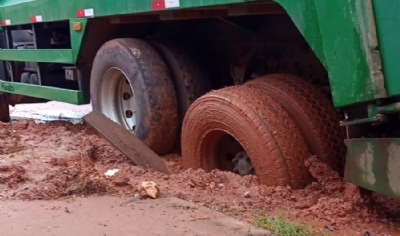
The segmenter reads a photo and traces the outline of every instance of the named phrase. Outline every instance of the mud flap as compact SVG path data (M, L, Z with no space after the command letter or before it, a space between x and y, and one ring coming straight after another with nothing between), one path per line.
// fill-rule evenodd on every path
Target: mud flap
M161 158L142 142L130 132L108 118L104 115L97 112L93 111L83 117L83 120L89 124L92 127L102 136L107 140L116 148L129 158L137 165L142 167L146 169L153 169L162 173L169 174L169 172L165 164Z
M393 198L400 199L400 174L399 170L400 164L400 138L364 138L362 139L349 139L345 140L348 150L345 169L345 181L355 184L369 190L383 194Z

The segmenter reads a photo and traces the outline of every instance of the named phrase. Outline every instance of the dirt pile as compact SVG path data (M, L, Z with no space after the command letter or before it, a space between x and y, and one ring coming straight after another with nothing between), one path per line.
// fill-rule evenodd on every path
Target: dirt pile
M173 195L250 221L254 212L263 211L274 216L284 211L290 219L311 222L322 230L328 225L334 227L338 235L345 235L343 229L353 233L366 229L372 232L383 232L395 227L396 222L392 217L397 217L400 212L400 204L396 201L380 196L375 197L378 203L372 209L368 201L361 197L357 188L349 184L344 183L337 173L311 156L305 163L314 179L313 183L301 190L293 190L288 187L268 187L259 185L256 176L242 177L230 172L216 171L206 173L202 170L184 170L179 155L171 154L163 157L172 174L168 176L160 173L134 166L131 161L85 126L62 122L51 122L37 125L32 119L10 124L0 124L0 199L53 199L71 195L108 194L129 197L134 197L143 181L153 181L158 184L161 191L160 196ZM118 170L115 175L106 177L105 173L110 170ZM374 222L384 222L378 225Z
M46 124L36 124L31 120L29 121L22 121L12 125L2 125L1 133L8 135L2 137L2 142L0 154L0 179L4 182L0 186L0 197L3 199L11 198L26 199L52 199L67 195L78 193L103 193L107 192L107 183L100 178L94 167L94 145L91 145L90 141L78 139L83 133L75 132L83 127L74 126L64 123L60 127L57 122L50 125Z
M5 124L0 122L0 155L3 154L11 154L15 152L22 151L23 147L21 144L21 139L19 135L15 131L11 129L11 125L9 124Z

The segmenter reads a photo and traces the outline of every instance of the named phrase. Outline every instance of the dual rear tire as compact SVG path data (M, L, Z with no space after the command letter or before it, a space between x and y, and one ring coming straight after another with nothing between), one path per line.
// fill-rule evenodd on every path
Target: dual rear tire
M224 135L229 135L239 142L250 158L261 183L268 185L292 186L294 188L303 188L309 181L308 173L303 163L306 158L310 156L306 144L294 122L279 104L272 99L256 89L244 86L230 87L211 92L198 99L189 109L183 124L182 135L182 155L185 167L202 168L206 170L220 169L219 162L224 156L217 155L218 146Z
M261 183L268 185L288 185L294 188L303 188L311 179L303 162L312 155L315 155L321 160L337 170L341 171L341 162L346 150L343 141L343 134L339 125L339 117L327 97L315 87L307 82L297 77L289 75L269 75L248 82L241 86L226 88L211 92L203 96L194 103L187 112L183 125L182 134L182 155L185 167L190 168L202 168L209 171L216 168L223 169L227 165L220 165L225 156L218 152L224 136L228 135L237 140L250 157L251 161Z

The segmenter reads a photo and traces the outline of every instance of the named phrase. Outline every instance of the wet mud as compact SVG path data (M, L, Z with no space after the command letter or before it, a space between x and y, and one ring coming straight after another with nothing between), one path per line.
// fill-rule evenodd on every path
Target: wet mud
M274 215L285 213L292 221L308 223L322 233L333 235L399 235L398 227L399 223L400 202L378 195L373 195L373 200L362 197L356 187L343 181L335 171L311 156L305 163L313 180L305 189L293 190L289 187L267 187L259 184L256 176L241 177L233 173L215 170L208 173L202 170L184 170L179 154L170 154L163 157L166 164L172 174L168 176L151 170L145 170L138 167L89 128L82 124L76 124L60 121L36 124L34 120L23 120L10 124L0 124L0 200L14 199L31 200L36 199L47 200L92 195L108 195L131 198L138 195L138 187L142 181L155 181L159 186L162 196L175 196L250 222L254 220L253 215L261 211ZM106 171L118 169L117 173L110 177L105 176ZM334 229L330 233L327 228Z

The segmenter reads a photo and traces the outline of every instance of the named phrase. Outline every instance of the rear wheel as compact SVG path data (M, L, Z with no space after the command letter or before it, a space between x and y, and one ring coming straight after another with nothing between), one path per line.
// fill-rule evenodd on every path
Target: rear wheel
M207 92L211 90L211 81L207 72L196 52L187 47L170 42L152 41L150 42L161 54L168 66L171 72L177 98L178 111L179 117L179 131L186 112L191 104L198 98ZM180 132L178 132L177 145L180 145Z
M339 124L340 119L338 114L325 94L308 82L296 76L280 74L264 76L247 82L245 86L256 88L278 101L293 118L305 139L312 154L338 171L342 172L343 168L343 163L346 153L346 148L344 144L344 134Z
M293 188L302 188L309 182L310 178L307 170L304 164L304 160L309 157L307 146L302 136L291 118L279 104L258 90L245 86L229 87L211 92L203 96L194 102L186 113L182 130L182 155L185 168L202 168L208 171L215 169L230 170L231 166L225 164L227 156L220 152L225 148L234 151L236 158L242 158L242 165L236 165L235 169L240 168L250 171L251 167L243 156L243 151L247 154L261 183L268 185L289 185ZM234 141L241 145L242 150L236 146Z
M144 41L137 39L115 39L104 44L99 50L95 58L92 69L91 78L91 91L92 105L94 110L102 113L109 118L129 130L155 152L160 155L166 154L172 150L177 133L178 119L176 98L174 88L168 68L152 46Z

